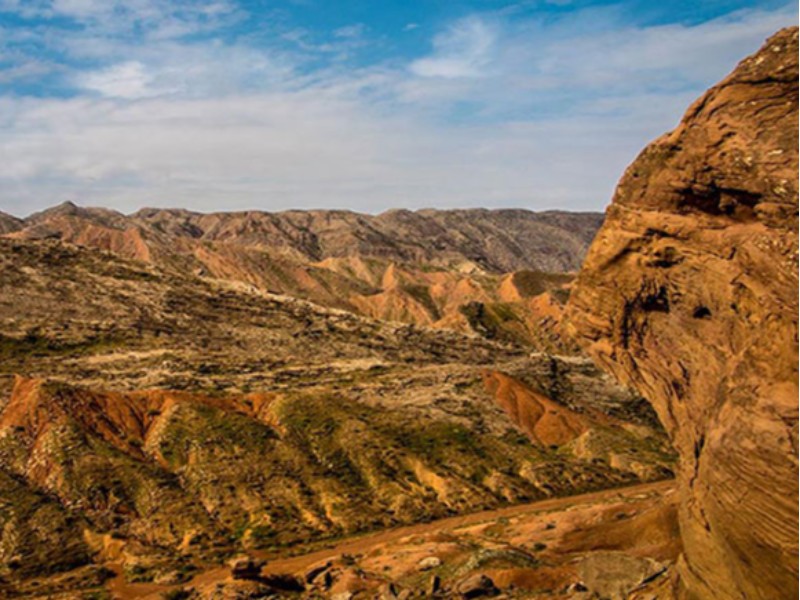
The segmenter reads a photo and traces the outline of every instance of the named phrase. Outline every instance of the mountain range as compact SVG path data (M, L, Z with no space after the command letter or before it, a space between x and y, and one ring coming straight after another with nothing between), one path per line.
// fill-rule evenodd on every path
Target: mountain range
M566 295L565 289L602 220L602 214L552 212L538 213L522 210L391 211L375 216L342 211L294 211L279 213L254 212L203 214L180 210L144 209L128 216L107 209L79 207L69 202L22 219L0 215L0 232L12 239L40 240L49 239L110 251L120 256L208 277L245 283L263 291L285 294L379 319L479 333L483 336L529 344L543 349L566 348L555 330Z

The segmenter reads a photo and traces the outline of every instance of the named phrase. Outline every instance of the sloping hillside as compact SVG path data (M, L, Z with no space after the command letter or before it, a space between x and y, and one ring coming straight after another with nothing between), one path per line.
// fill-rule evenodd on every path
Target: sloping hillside
M50 559L54 545L66 549L52 561L52 571L75 571L72 586L96 586L105 564L119 568L130 581L181 581L197 570L243 550L303 546L341 535L529 500L669 476L672 462L666 438L633 397L581 360L527 355L516 346L452 332L377 321L233 283L204 278L54 241L25 241L0 239L0 382L4 398L0 415L0 475L6 479L0 559L8 594L30 592L35 563ZM519 399L531 396L582 424L578 438L527 438L527 423L515 418L503 396L487 390L481 377L485 368L514 380ZM605 435L606 446L579 445L584 435ZM614 414L628 414L623 425L607 425Z

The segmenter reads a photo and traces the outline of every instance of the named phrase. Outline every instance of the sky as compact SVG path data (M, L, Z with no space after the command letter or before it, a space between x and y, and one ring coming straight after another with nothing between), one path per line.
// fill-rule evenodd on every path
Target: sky
M798 23L797 3L780 0L521 0L0 0L0 210L21 216L67 200L131 212L143 207L181 207L201 211L307 208L341 208L373 213L392 208L520 207L535 210L602 210L609 202L618 178L647 142L675 126L688 105L781 27Z

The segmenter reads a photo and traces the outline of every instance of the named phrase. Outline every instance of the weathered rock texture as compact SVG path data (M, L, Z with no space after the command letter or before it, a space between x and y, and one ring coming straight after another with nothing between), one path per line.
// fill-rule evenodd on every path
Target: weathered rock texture
M569 306L571 327L600 364L651 399L680 453L681 528L685 555L679 570L684 594L689 598L738 599L797 598L798 511L797 456L798 389L797 184L798 162L798 31L792 27L773 36L759 52L743 61L734 72L691 106L677 129L649 145L624 174L602 229L592 245Z

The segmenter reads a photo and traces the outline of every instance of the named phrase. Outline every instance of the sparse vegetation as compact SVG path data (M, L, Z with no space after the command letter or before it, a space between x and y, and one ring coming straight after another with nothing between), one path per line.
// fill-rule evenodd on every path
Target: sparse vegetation
M28 261L54 282L64 275L58 261L73 261L70 278L90 300L66 313L60 291L18 288L13 292L38 298L19 321L17 304L0 304L0 344L8 360L3 367L54 378L15 402L44 403L59 410L24 410L14 414L49 414L49 428L35 428L22 421L13 435L0 438L0 468L18 478L21 489L40 485L48 472L60 473L52 493L52 539L29 538L20 551L48 556L50 549L69 549L67 560L49 562L57 569L70 569L93 556L75 527L86 528L132 549L123 571L128 581L185 580L193 570L249 548L292 554L351 534L628 481L633 477L573 455L568 449L537 448L514 428L486 391L480 375L483 366L504 363L529 372L532 368L520 349L450 332L388 325L298 302L216 287L213 282L153 268L147 277L127 277L127 271L142 267L75 248L62 260L57 244L30 245L0 239L0 248L23 246ZM488 321L507 327L520 325L513 304L490 304ZM35 442L42 470L33 476L24 470ZM162 388L169 392L141 392L104 399L103 387L120 391ZM661 459L637 440L638 459ZM558 392L567 399L575 396L575 385ZM426 303L427 287L410 290ZM39 260L36 252L57 253L55 259ZM62 501L72 512L58 516ZM563 381L568 366L553 376ZM245 399L236 390L252 392Z

